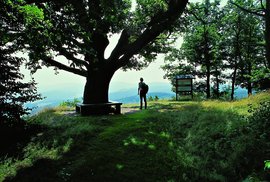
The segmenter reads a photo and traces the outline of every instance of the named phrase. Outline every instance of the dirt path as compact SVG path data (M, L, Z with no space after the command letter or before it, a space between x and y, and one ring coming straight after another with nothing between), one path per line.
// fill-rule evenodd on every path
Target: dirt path
M127 107L122 107L121 110L121 114L131 114L137 112L141 111L138 109L140 108L136 108L132 107L133 108ZM75 112L77 111L65 111L64 114L67 115L77 115L79 114Z
M140 111L139 108L127 108L123 107L125 108L121 108L121 114L129 114L134 113Z

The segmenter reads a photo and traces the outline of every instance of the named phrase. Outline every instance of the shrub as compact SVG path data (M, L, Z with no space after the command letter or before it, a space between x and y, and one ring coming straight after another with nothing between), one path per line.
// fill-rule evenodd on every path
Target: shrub
M75 107L79 102L80 104L81 100L77 98L72 99L74 100L69 100L61 102L60 105L60 106L69 107Z
M260 131L269 132L270 120L270 101L266 101L259 104L261 105L256 109L251 109L248 111L253 113L252 114L249 119L249 121L253 129L256 129L259 133Z
M148 99L148 101L154 101L154 98L151 96L149 96Z
M253 161L252 165L254 169L258 169L257 170L261 176L261 178L268 178L265 176L269 175L268 160L269 162L270 156L269 152L270 146L269 138L270 136L270 129L269 131L270 123L270 101L266 101L259 104L261 105L256 109L252 108L248 111L252 113L252 114L248 119L248 126L250 138L250 148L246 149L253 152L252 157L250 154L249 157L249 161ZM268 174L262 171L266 170Z

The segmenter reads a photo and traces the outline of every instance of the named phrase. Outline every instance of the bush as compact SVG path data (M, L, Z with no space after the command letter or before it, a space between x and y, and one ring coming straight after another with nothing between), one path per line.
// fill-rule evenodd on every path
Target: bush
M81 100L77 98L72 99L74 100L69 100L61 102L60 105L60 106L69 107L75 107L79 102L80 104Z
M269 150L270 148L270 144L269 140L270 136L270 101L261 102L259 107L255 109L254 108L250 108L249 112L253 113L252 114L248 119L248 125L247 127L249 131L250 139L250 147L246 149L253 152L251 157L251 155L247 156L249 157L249 161L253 161L253 165L251 162L250 164L256 171L259 174L260 178L264 179L269 180L270 176L270 172L267 166L268 166L268 162L267 162L270 158Z
M154 101L154 98L151 96L149 96L147 100L150 101Z
M252 114L249 118L249 122L254 131L257 131L258 133L265 132L269 134L270 120L270 101L266 101L259 104L261 105L256 109L254 109L250 108L249 112L252 112Z

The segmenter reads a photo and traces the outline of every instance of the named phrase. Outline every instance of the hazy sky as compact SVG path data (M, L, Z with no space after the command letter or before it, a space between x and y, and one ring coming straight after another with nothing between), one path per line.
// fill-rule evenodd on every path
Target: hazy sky
M143 77L144 79L147 83L160 82L164 82L169 83L169 81L165 79L163 79L163 77L165 73L164 72L160 67L163 63L164 62L163 57L164 56L160 55L155 62L151 63L148 67L140 71L129 70L124 72L125 71L120 70L116 71L111 81L111 85L116 84L120 82L124 84L127 83L137 85L138 82L140 77ZM71 84L75 85L79 87L84 86L85 82L85 78L65 71L59 70L58 69L59 74L55 75L55 72L52 67L48 68L44 67L44 68L37 71L34 75L34 77L37 83L38 83L38 87L40 91L49 90L56 87L60 87L66 85ZM30 78L30 74L28 70L23 69L23 72L25 76L25 80L29 80Z
M164 64L164 55L159 55L156 60L152 63L146 68L140 71L130 70L126 71L118 70L114 75L110 83L112 87L120 82L124 84L127 83L137 85L141 76L144 78L145 82L149 83L160 82L164 83L169 83L168 79L163 79L165 72L159 67ZM83 87L85 83L85 78L62 70L58 70L59 74L55 75L55 72L52 67L48 68L44 67L44 68L37 71L34 75L35 80L38 84L39 91L41 92L53 89L53 88L58 87L64 86L70 84L79 87ZM111 52L115 46L119 38L119 35L115 35L110 38L110 43L105 51L105 58L109 57ZM28 70L22 69L26 80L30 80L30 74ZM180 47L181 41L181 37L177 43Z
M160 67L164 62L164 56L160 55L155 62L151 63L150 66L140 71L129 70L126 72L119 70L116 72L111 81L111 86L119 82L132 84L137 85L141 76L148 83L159 82L163 82L169 83L169 81L163 78L165 73ZM59 74L55 76L53 68L46 68L39 70L34 75L35 80L38 84L39 92L41 92L65 85L73 85L79 87L83 87L85 83L85 78L74 74L59 70ZM110 38L110 43L105 52L105 57L109 57L110 53L116 44L119 37L120 36L116 35ZM29 71L23 69L23 73L25 74L25 80L29 80L30 76ZM191 2L199 2L199 0L191 0ZM178 45L179 47L181 43L181 41L179 38Z

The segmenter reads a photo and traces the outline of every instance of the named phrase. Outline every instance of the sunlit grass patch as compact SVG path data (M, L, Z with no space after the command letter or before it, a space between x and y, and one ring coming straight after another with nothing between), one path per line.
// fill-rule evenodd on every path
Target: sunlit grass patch
M55 142L55 146L50 147L37 143L32 142L30 143L24 148L23 155L20 159L14 159L10 158L2 160L0 163L0 181L3 181L6 177L10 177L15 176L17 172L21 169L28 168L34 165L35 162L41 159L45 159L56 160L60 159L63 154L69 151L70 146L72 142L72 141L69 140L64 146L58 146Z
M16 173L16 168L14 164L15 164L15 163L14 159L10 158L5 158L1 160L0 163L0 181L4 181L4 179L8 176L14 176Z
M132 145L143 146L147 144L149 142L145 139L140 139L136 137L132 136L129 137L123 141L124 145L125 146Z
M43 130L32 138L18 158L3 158L0 163L0 181L7 177L15 176L22 169L29 169L28 174L32 177L39 175L45 180L52 181L55 177L59 177L61 181L143 181L147 179L151 181L239 181L240 177L236 175L235 171L239 171L244 177L251 173L253 163L249 159L255 160L257 156L252 156L254 152L258 153L263 150L262 146L256 143L257 138L253 136L247 126L248 122L246 116L250 103L256 107L263 100L269 99L269 94L263 93L242 100L230 102L210 101L197 102L193 101L180 102L176 101L154 101L149 104L149 109L129 114L104 116L94 116L84 117L74 114L66 114L65 109L50 109L30 118L29 122L42 125ZM48 174L34 169L44 169L53 171ZM52 161L44 164L37 161L48 159ZM135 103L126 107L139 107ZM23 180L23 176L16 181Z
M222 110L234 111L242 115L249 115L249 113L248 111L250 106L255 107L255 108L259 106L259 102L260 103L264 101L270 100L270 94L268 90L267 92L257 93L259 94L251 95L250 97L239 100L231 101L218 101L220 100L203 101L201 102L204 107L208 107L215 108Z

